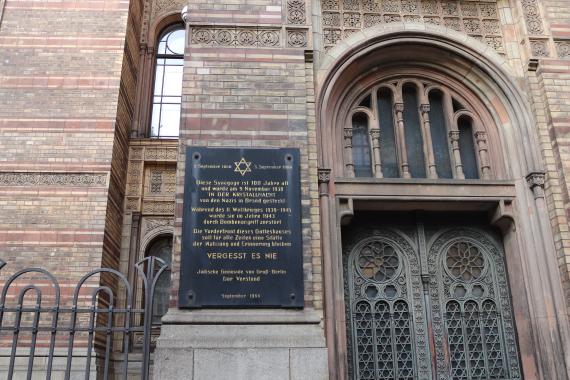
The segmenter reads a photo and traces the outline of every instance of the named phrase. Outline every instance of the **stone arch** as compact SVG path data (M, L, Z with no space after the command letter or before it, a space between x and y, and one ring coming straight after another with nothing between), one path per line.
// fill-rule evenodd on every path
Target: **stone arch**
M521 347L522 369L525 378L569 378L570 358L567 347L570 337L566 304L559 274L554 241L540 180L534 177L536 172L544 172L534 120L528 103L513 71L505 60L485 45L467 36L444 27L404 23L392 23L378 26L357 32L317 59L316 80L316 100L318 159L323 174L320 194L321 234L323 257L326 337L329 345L329 365L331 377L344 379L346 371L346 334L343 330L342 261L341 218L353 216L356 203L368 198L375 202L406 199L423 200L423 194L419 193L401 198L400 194L375 191L381 182L369 181L364 191L356 196L351 192L361 184L357 182L351 182L334 171L335 163L342 145L337 133L339 114L350 90L355 91L367 75L408 62L407 67L432 70L461 83L486 107L497 127L497 142L512 193L507 201L489 198L489 202L495 204L494 214L488 221L502 228L508 272L521 275L511 276L514 308ZM438 197L470 202L461 195L448 197L444 194ZM533 348L539 346L544 348L537 354Z
M179 10L169 10L158 13L153 19L149 26L148 33L148 49L156 49L158 38L165 29L170 27L170 26L183 23L183 19Z
M158 239L169 236L172 237L174 233L174 229L173 226L165 225L156 228L149 232L144 234L141 240L140 247L140 253L141 257L138 259L142 259L146 253L148 249L152 244L152 243Z

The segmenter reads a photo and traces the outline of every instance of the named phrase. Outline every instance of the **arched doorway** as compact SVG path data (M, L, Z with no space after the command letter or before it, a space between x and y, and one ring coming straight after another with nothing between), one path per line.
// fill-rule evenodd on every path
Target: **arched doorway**
M524 100L500 57L480 51L476 42L466 44L451 33L392 28L375 28L349 46L334 48L324 60L320 71L318 99L321 197L322 245L324 250L326 325L331 375L336 378L416 378L424 379L533 378L566 378L566 355L558 349L568 337L567 316L552 313L553 326L533 316L552 307L548 302L565 307L556 265L553 241L543 201L532 179L541 166L536 140ZM381 265L388 257L371 256L370 263L358 267L364 247L380 252L391 251L392 270L399 273L399 287L385 279L377 280L365 277L371 273L382 273ZM545 346L538 356L534 350L537 345ZM524 210L528 217L520 217L517 210Z
M486 226L483 215L472 214L472 219L467 223L460 213L363 213L342 231L347 331L348 377L355 379L520 379L521 375L516 335L504 254L500 234Z
M154 256L164 261L165 264L168 265L168 269L163 272L158 279L155 288L152 317L153 319L152 323L158 326L161 322L161 318L165 315L168 310L170 293L171 277L172 243L172 235L159 235L150 242L145 253L145 257Z

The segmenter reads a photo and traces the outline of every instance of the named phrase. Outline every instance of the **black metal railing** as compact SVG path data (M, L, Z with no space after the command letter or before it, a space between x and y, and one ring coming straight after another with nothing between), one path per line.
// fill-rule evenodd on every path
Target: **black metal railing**
M135 282L141 286L129 283L125 275L116 270L108 268L99 268L84 275L70 292L73 285L65 284L66 296L62 296L62 288L52 273L40 268L26 268L15 273L4 282L0 298L0 359L1 373L7 373L7 379L23 377L24 371L28 380L40 371L49 380L55 372L66 380L79 377L82 372L86 380L92 376L103 379L132 377L147 380L150 374L152 318L155 289L158 277L169 267L164 261L151 255L135 264ZM142 345L132 344L135 338L142 334ZM7 264L0 260L0 271ZM33 362L39 358L43 360L38 364Z

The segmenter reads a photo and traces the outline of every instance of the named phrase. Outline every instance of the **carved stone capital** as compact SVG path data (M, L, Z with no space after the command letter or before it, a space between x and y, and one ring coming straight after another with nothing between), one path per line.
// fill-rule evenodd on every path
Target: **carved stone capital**
M318 182L321 183L329 183L330 179L331 169L325 168L319 168L318 171Z
M430 110L430 105L428 104L421 104L420 107L420 111L423 113L428 113Z
M404 104L402 103L396 103L394 106L395 111L398 112L403 112L404 110Z
M380 137L380 129L374 128L372 130L371 128L369 132L372 139L379 139Z
M477 142L482 141L486 141L487 137L487 135L485 131L478 131L474 133L474 137L475 136Z
M458 130L453 130L449 132L449 138L453 141L459 141L459 138L460 134Z
M535 199L540 198L544 198L545 194L544 192L545 178L545 172L532 172L525 177L530 188L533 192Z
M349 127L345 128L344 129L344 138L347 139L352 139L353 135L353 129Z

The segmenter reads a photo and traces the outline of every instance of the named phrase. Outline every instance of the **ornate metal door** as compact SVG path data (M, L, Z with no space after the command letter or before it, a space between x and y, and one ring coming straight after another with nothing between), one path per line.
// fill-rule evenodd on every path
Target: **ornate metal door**
M354 379L427 379L450 380L517 379L521 378L511 303L503 252L500 243L491 231L477 227L463 227L425 226L418 224L397 229L385 227L363 230L344 236L346 243L344 248L345 288L349 361L349 378Z

